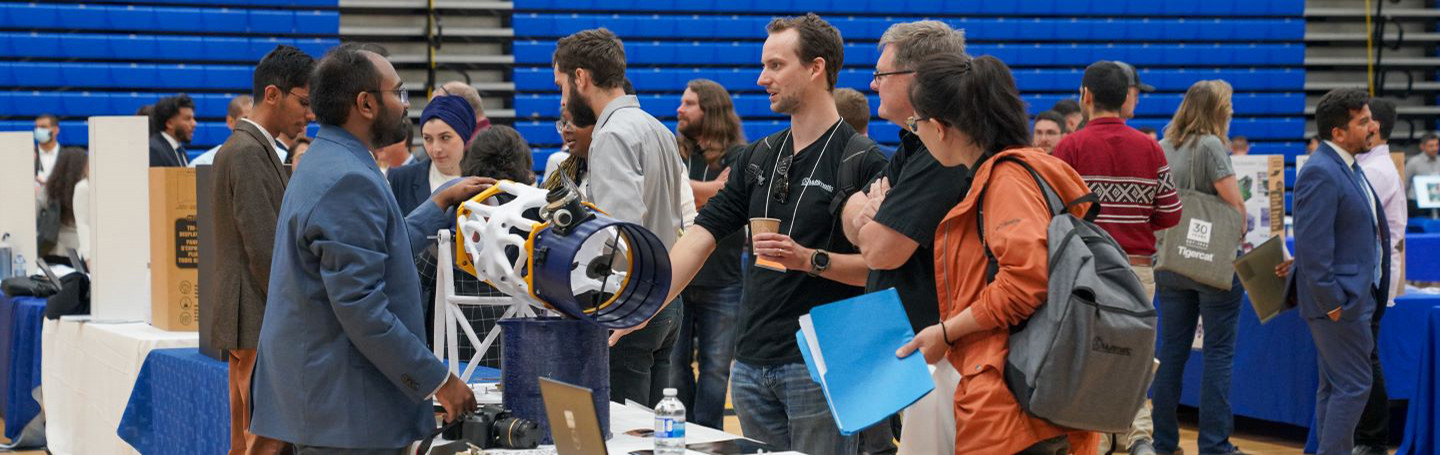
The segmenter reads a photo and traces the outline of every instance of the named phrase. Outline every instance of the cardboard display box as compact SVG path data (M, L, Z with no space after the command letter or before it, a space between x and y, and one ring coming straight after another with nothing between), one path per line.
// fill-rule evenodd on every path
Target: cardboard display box
M151 324L163 330L174 331L198 331L200 310L198 278L199 248L196 196L196 174L194 168L150 168L151 279Z

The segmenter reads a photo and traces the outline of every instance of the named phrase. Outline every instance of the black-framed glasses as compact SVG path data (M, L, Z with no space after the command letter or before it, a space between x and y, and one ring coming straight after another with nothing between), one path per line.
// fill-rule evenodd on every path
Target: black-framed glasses
M310 100L308 96L302 96L298 94L293 92L294 88L285 91L287 95L296 97L299 102L300 102L301 106L308 109L311 105Z
M923 121L931 119L930 117L920 116L911 116L906 119L906 123L912 133L916 131L918 124Z
M877 80L877 81L884 77L893 75L912 74L916 72L915 70L896 70L885 72L875 71L873 74L873 79Z
M557 132L563 135L567 128L571 127L571 122L561 119L560 120L556 120L554 124Z
M789 172L793 159L793 153L785 153L782 149L781 154L775 168L774 182L772 182L772 192L771 196L778 204L786 204L788 201L788 196L790 192L789 181Z
M395 93L402 103L409 103L409 95L407 90L402 88L400 89L391 89L387 90L383 89L371 90L367 90L367 92L374 93Z

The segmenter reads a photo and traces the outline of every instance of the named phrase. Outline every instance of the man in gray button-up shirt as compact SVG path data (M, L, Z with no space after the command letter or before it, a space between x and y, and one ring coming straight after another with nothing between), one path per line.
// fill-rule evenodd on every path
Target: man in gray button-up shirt
M588 157L590 173L590 197L597 207L617 219L639 224L651 231L669 248L674 245L683 227L682 191L690 191L674 136L663 124L640 108L637 97L624 94L625 60L623 45L614 34L603 28L577 32L558 41L554 59L556 84L563 92L563 104L576 124L586 124L588 119L594 119L595 127ZM628 399L651 406L659 401L671 368L669 356L677 337L681 308L678 302L669 305L648 322L646 326L613 344L610 354L611 399L618 402Z

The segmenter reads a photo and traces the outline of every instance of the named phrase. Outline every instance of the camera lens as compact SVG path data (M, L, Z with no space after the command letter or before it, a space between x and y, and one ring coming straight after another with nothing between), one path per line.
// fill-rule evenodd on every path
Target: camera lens
M497 420L492 427L493 436L498 447L509 449L531 449L538 446L539 435L538 426L535 422L525 419L507 416Z

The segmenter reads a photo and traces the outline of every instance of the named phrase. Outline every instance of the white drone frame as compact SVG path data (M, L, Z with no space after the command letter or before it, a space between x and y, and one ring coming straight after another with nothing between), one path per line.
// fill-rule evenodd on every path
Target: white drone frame
M447 360L449 371L459 377L463 382L468 383L480 361L489 351L500 333L498 325L481 340L470 322L461 311L460 305L480 305L508 307L500 318L534 317L540 314L548 314L548 310L536 311L542 304L529 295L494 297L472 296L460 296L455 294L454 280L453 240L448 229L440 229L437 234L437 263L433 343L434 354L442 360ZM477 349L462 374L459 369L458 337L462 332Z

